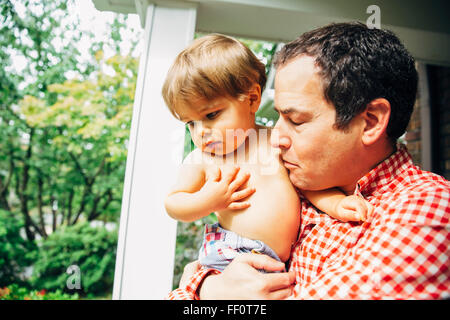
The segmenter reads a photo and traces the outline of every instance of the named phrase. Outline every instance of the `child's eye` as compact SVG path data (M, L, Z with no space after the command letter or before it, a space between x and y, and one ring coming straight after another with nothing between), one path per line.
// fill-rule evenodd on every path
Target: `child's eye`
M206 117L210 120L214 119L220 112L220 110L213 112L206 115Z

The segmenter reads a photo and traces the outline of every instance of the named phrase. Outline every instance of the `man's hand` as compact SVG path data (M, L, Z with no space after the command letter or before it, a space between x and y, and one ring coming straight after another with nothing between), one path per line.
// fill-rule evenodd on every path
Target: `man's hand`
M280 300L285 299L291 296L293 287L295 282L295 274L292 272L283 272L285 268L284 263L275 260L265 255L246 253L238 256L229 264L221 274L215 275L211 275L205 278L200 288L200 300L216 299L229 300L233 299L238 300L264 300L268 299L275 300ZM278 271L283 271L280 273L261 273L256 269L263 269L269 272Z
M201 266L198 260L196 260L192 262L187 264L184 268L184 270L181 278L179 284L179 288L183 288L187 286L189 284L189 280L194 274L200 270Z

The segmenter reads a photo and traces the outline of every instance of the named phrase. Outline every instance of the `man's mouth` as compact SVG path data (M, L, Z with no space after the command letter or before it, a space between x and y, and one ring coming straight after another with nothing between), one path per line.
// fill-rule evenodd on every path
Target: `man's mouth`
M284 166L288 169L298 167L298 166L293 163L286 160L282 158Z

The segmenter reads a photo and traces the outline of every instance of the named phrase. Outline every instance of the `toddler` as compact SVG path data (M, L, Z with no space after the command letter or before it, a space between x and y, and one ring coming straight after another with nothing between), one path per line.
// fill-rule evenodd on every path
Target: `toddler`
M215 269L221 271L240 253L247 252L266 254L279 261L286 262L289 258L292 246L297 240L300 221L300 201L276 150L270 146L271 135L275 134L271 129L255 124L255 114L259 107L262 91L266 83L265 67L244 44L233 38L218 34L213 34L197 39L177 56L166 77L162 92L165 102L174 116L188 125L196 149L187 156L181 167L178 180L165 199L166 212L173 218L183 222L197 221L215 211L219 223L205 226L205 234L198 258L203 267ZM365 219L369 206L364 200L355 196L347 196L338 189L303 192L306 198L326 214L343 221L359 221Z

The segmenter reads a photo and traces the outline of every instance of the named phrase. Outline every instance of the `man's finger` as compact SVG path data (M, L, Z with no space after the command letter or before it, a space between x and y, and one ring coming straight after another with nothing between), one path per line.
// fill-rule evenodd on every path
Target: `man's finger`
M294 285L292 285L286 288L273 291L269 293L269 299L274 300L284 300L292 296L294 287Z
M187 285L189 280L200 268L201 267L200 264L198 260L192 262L187 264L184 268L184 270L182 276L180 280L179 287L181 288Z
M268 272L283 271L285 270L285 266L283 262L278 261L268 256L263 254L258 254L246 253L238 256L236 259L238 259L242 262L244 262L256 269L268 271Z
M296 281L294 272L282 272L280 273L268 273L263 275L267 280L269 284L266 289L270 292L287 288L293 285Z

